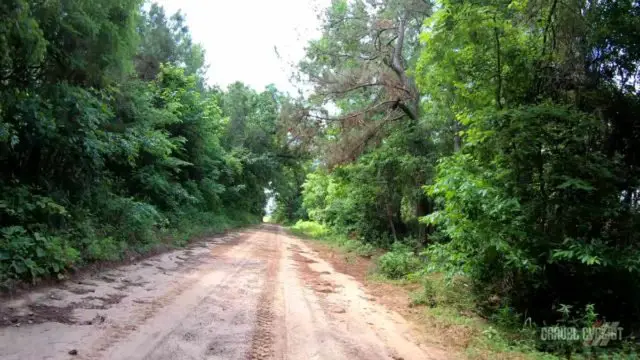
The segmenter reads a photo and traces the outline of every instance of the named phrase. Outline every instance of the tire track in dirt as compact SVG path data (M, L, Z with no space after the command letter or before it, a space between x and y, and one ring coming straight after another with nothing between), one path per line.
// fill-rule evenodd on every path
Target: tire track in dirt
M248 324L252 314L246 308L254 308L250 301L253 284L258 282L262 271L260 263L252 256L255 251L254 236L241 247L234 249L233 255L224 259L232 265L232 271L226 271L224 277L213 286L206 289L206 293L200 299L190 310L179 315L178 321L173 321L169 331L154 338L152 346L144 345L151 349L143 358L147 360L180 359L191 358L224 359L239 358L243 352L241 343L244 339L244 333L249 331L251 327L243 326ZM132 353L131 347L121 353Z
M278 228L272 228L275 233L272 241L263 241L257 251L257 256L265 259L267 263L267 267L265 277L265 281L258 302L256 321L256 325L252 339L250 350L246 357L247 360L261 360L272 359L276 357L274 343L276 326L276 317L274 308L277 285L278 274L280 269L281 247Z

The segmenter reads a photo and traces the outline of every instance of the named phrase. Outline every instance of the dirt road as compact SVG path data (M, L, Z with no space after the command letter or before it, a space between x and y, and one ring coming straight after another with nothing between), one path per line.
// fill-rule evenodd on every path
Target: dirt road
M443 359L443 354L420 346L413 340L408 325L401 316L375 303L355 279L335 271L300 240L286 235L279 226L263 225L256 228L207 239L186 249L163 254L137 263L67 282L60 286L41 289L3 302L0 306L0 359L188 359L406 359Z

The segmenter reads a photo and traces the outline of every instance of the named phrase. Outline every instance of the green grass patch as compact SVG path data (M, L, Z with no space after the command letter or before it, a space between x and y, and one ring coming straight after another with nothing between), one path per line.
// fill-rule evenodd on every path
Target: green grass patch
M393 279L379 272L369 280L398 284L417 283L421 284L419 289L409 294L412 306L420 309L419 317L427 330L438 335L447 334L442 341L449 341L461 348L465 357L469 359L538 359L542 360L561 359L554 355L537 351L535 347L535 330L522 325L518 328L512 325L500 324L484 318L477 313L477 301L471 290L471 285L465 277L458 277L450 279L438 273L428 273L420 270L408 274L399 279ZM403 269L405 264L398 267Z
M333 248L337 248L341 251L358 256L370 258L379 251L376 247L369 243L365 243L359 240L351 239L344 235L334 233L327 227L319 223L311 221L304 221L300 220L288 228L295 235L306 238L317 240L321 240Z
M293 226L289 227L292 233L305 237L316 239L327 239L330 232L328 228L323 225L316 222L299 220Z

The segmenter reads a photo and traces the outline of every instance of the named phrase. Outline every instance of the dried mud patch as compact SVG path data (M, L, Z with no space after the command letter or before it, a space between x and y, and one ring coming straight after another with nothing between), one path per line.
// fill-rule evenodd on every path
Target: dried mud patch
M337 285L330 281L322 279L320 275L326 274L326 271L320 272L313 270L309 265L318 262L302 255L297 246L293 245L292 247L293 251L292 258L299 266L300 274L305 283L311 285L311 287L316 293L323 294L335 293L338 287Z
M88 296L83 298L79 301L69 303L62 306L53 306L41 302L37 302L23 306L19 308L7 307L0 307L0 327L17 326L37 324L52 322L66 324L77 324L78 322L74 315L74 309L107 309L116 304L120 303L122 299L127 296L124 294L110 294L102 297L92 296Z
M122 299L126 297L126 294L111 294L101 297L93 296L89 296L84 298L79 302L75 302L70 305L72 308L93 309L107 309L113 305L120 303Z
M293 258L296 262L301 263L309 264L313 263L317 263L315 260L308 258L300 254L302 253L298 252L293 252Z
M28 311L18 314L11 308L0 308L0 327L19 326L26 324L37 324L49 322L55 322L65 324L73 324L76 322L73 316L73 306L58 307L41 304L33 304L28 306Z
M139 279L134 280L126 279L121 279L120 281L120 285L112 286L115 290L123 291L129 288L130 287L144 287L144 286L149 284L149 282L143 280L139 278Z
M117 279L110 276L104 275L103 275L99 277L99 280L101 280L107 283L113 283L117 281Z
M229 251L232 248L248 239L251 233L247 231L233 234L230 239L228 238L222 238L223 241L213 241L209 240L208 242L202 243L206 246L207 243L212 243L217 244L211 250L210 255L222 255ZM191 246L185 253L186 255L190 251L193 253ZM218 240L222 240L219 237Z
M65 290L77 295L82 295L95 292L95 289L91 288L77 287L67 287L69 288L65 288Z

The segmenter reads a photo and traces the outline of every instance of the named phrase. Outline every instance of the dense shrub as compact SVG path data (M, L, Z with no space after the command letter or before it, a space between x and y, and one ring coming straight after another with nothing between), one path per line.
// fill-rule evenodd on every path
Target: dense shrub
M34 280L47 275L59 275L79 260L79 252L68 244L64 238L44 235L38 232L30 233L20 226L13 226L0 229L1 234L0 243L0 284L8 279L17 279L22 278Z
M424 34L425 47L418 62L419 83L434 108L446 104L459 129L463 146L453 155L439 160L435 182L426 187L437 203L436 211L422 219L440 232L426 253L431 265L450 274L463 274L471 278L474 291L482 298L496 298L498 302L484 310L494 312L506 306L540 324L565 320L557 310L562 304L579 310L594 304L601 318L621 320L627 330L640 328L640 288L638 263L640 218L638 197L640 133L634 125L640 112L640 93L630 84L636 82L640 55L637 42L619 34L621 24L639 24L637 3L628 1L578 5L576 11L555 10L555 1L546 12L555 13L550 17L526 7L503 8L496 2L470 4L449 2L433 16L432 30ZM556 47L550 37L566 39L566 44ZM630 72L637 74L621 80L616 74ZM493 18L482 15L490 9L495 12ZM487 67L497 69L493 74L486 72Z
M420 269L422 265L421 261L409 247L401 243L394 243L391 250L380 256L377 260L377 269L379 273L391 279L400 279Z
M102 260L111 261L120 260L122 255L127 250L127 243L123 241L117 241L110 237L106 237L108 238L94 239L87 246L86 256L88 260Z

